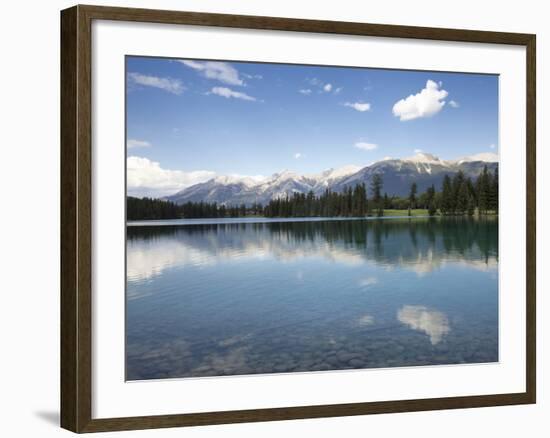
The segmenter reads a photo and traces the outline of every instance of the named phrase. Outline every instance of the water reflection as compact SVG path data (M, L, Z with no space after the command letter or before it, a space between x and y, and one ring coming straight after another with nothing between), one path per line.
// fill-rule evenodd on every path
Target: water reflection
M421 218L406 220L299 222L292 223L210 224L179 227L164 226L154 227L129 227L127 232L128 258L127 276L129 281L145 279L162 273L165 268L190 265L201 266L241 259L273 259L290 261L307 257L322 257L332 262L359 265L370 261L392 269L398 266L409 268L421 276L450 262L463 264L482 270L496 268L498 263L498 235L494 219L489 218L482 220L451 218L443 220Z
M368 326L374 324L374 318L372 315L366 314L359 318L358 323L361 326Z
M438 344L442 339L444 335L448 334L450 330L448 318L445 314L436 310L429 309L424 306L419 306L405 305L397 312L397 318L399 321L415 330L426 333L429 337L432 345Z
M491 219L444 218L367 221L363 220L240 224L230 223L178 226L127 227L127 376L129 380L172 377L209 376L444 364L492 362L498 359L498 221Z

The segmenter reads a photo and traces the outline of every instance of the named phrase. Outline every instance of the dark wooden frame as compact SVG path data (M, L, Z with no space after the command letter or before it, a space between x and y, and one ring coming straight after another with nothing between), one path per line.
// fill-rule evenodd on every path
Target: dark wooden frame
M61 426L75 432L91 432L279 420L478 407L536 403L536 223L536 150L536 116L536 36L531 34L510 33L295 19L283 18L88 6L80 5L61 11ZM313 406L119 418L92 419L92 334L91 249L92 245L91 222L92 161L91 150L91 20L112 20L306 32L516 45L526 47L527 169L527 265L526 299L527 309L526 332L526 392L518 393Z

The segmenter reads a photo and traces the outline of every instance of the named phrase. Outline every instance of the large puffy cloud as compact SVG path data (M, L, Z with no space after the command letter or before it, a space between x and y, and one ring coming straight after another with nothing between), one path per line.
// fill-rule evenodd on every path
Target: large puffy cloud
M170 93L178 95L182 93L186 89L180 81L176 79L166 78L154 76L144 75L136 72L128 73L128 79L135 84L143 86L151 87L161 89Z
M256 101L256 98L253 97L241 92L238 92L226 87L213 87L209 93L217 95L227 98L234 98L249 101Z
M441 89L441 84L431 80L428 80L425 88L415 95L411 95L406 98L400 100L394 104L393 109L394 116L399 117L401 121L406 121L424 117L430 117L438 113L445 105L445 99L448 95L448 91Z
M180 190L197 183L204 182L216 176L215 172L203 170L189 172L185 172L178 170L163 169L158 162L152 161L147 158L135 156L131 156L127 158L127 186L128 194L134 196L143 196L160 197L175 193Z
M227 63L214 61L205 61L205 62L189 60L181 60L180 62L186 66L200 72L205 78L217 80L230 85L244 85L244 81L240 78L239 73L234 67Z

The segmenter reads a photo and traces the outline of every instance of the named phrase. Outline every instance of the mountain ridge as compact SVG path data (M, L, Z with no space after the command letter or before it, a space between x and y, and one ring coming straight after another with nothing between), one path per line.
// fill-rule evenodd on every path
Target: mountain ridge
M461 170L468 177L476 178L486 165L491 172L498 167L498 155L490 153L483 153L452 160L443 160L432 154L421 152L412 157L401 159L387 158L363 167L354 165L328 169L319 173L302 175L289 170L278 172L265 179L258 181L248 178L218 176L205 182L193 185L164 198L178 204L189 202L205 202L229 205L250 205L254 203L266 204L271 200L299 193L307 193L312 190L315 195L319 195L327 189L338 192L350 187L363 183L368 187L374 174L381 174L384 182L383 191L389 195L406 196L412 183L416 181L420 194L433 184L439 188L445 175L452 176Z

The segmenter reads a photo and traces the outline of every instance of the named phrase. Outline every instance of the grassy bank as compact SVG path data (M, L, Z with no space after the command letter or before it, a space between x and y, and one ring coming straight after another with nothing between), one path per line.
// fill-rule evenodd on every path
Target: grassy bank
M385 209L384 212L384 216L408 216L408 210L406 209ZM412 209L411 212L411 216L427 216L428 214L428 210L426 209Z

